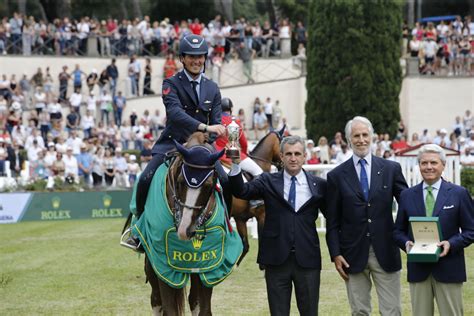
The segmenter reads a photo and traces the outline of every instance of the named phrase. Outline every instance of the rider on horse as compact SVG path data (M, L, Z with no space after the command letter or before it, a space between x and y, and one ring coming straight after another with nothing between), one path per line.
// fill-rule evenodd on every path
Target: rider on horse
M196 131L210 132L209 143L212 143L215 137L225 134L225 128L221 123L221 94L216 83L204 76L204 68L208 53L208 46L203 37L196 35L187 35L180 40L179 51L179 57L184 69L170 78L164 80L162 87L162 95L167 115L166 126L152 150L153 157L141 175L138 184L136 198L137 218L144 212L149 188L154 175L159 166L165 161L167 153L175 150L174 140L181 144L185 143L189 136ZM130 248L138 249L138 240L132 237L126 241ZM219 165L219 178L226 178L225 173Z
M227 127L234 120L240 127L241 131L239 139L240 149L240 165L242 170L248 172L254 177L259 176L263 171L257 163L249 157L247 151L248 145L246 137L243 131L241 123L239 119L232 116L232 112L233 104L230 98L223 98L221 102L222 114L222 124ZM216 139L215 144L217 151L219 151L227 147L229 143L229 141L225 134ZM230 166L231 162L230 158L225 155L220 158L220 159L225 165Z

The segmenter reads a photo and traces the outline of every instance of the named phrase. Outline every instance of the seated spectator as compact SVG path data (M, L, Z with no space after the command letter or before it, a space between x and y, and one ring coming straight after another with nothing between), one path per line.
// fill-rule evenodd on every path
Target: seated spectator
M115 168L114 157L112 157L112 153L110 148L106 148L104 153L103 164L103 168L105 181L107 186L111 186L113 182L115 175L116 171Z
M306 162L310 159L311 159L312 152L315 146L314 141L312 139L308 139L306 142L306 149L305 147L306 155Z
M267 133L268 125L267 118L261 107L260 107L254 115L253 119L254 125L255 139L257 140L261 140Z
M410 142L409 141L409 146L414 147L420 145L422 143L419 138L418 133L413 133L412 136L412 138Z
M92 171L93 185L94 187L101 186L103 181L104 175L104 171L103 167L104 161L104 155L105 149L101 146L92 157Z
M403 136L398 137L394 142L392 142L391 146L395 153L396 153L405 149L409 148L409 146L406 140L406 137L402 135Z
M84 136L84 139L86 139L90 138L92 133L92 129L95 125L95 117L94 117L89 109L87 109L86 112L86 114L82 117L81 122L83 132Z
M352 157L353 153L351 149L350 150L348 146L346 143L342 143L341 146L341 150L337 155L335 161L333 162L339 165Z
M146 167L148 163L152 158L152 142L149 140L144 140L143 144L143 148L140 153L141 170L145 170Z
M330 162L329 148L328 141L326 137L322 136L323 137L320 137L318 141L318 146L320 150L319 155L319 156L321 163L325 164L329 164Z
M46 179L49 175L49 173L47 165L44 159L44 154L43 150L39 150L37 155L37 159L33 161L30 161L30 176L32 180Z
M54 177L59 177L63 180L64 180L65 172L65 163L63 159L63 153L59 151L56 154L56 160L52 163L51 167L51 171Z
M75 129L79 128L79 124L80 120L79 114L71 105L70 112L66 117L66 131L77 130Z
M460 162L463 168L474 168L474 148L465 148L465 150L461 153Z

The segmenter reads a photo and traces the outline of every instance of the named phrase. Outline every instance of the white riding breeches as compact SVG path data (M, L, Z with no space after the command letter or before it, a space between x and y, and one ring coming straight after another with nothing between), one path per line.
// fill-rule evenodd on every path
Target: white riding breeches
M246 158L240 162L240 165L241 169L249 173L253 176L255 177L260 175L263 171L260 167L255 161L248 157Z

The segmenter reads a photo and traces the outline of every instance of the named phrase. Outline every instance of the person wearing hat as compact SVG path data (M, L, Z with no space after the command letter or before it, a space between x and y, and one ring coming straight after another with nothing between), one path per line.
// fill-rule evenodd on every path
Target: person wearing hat
M128 164L128 174L130 186L132 186L133 187L138 175L141 171L140 167L136 160L136 155L132 155L134 154L130 155Z
M175 150L174 140L181 144L185 143L191 134L198 131L211 134L208 142L212 143L216 137L224 134L226 130L221 123L222 112L221 107L221 96L218 85L204 75L205 65L208 54L208 45L203 37L194 34L185 36L180 40L179 51L179 59L184 69L173 76L164 80L162 87L162 95L167 114L166 126L152 149L153 158L148 164L138 182L136 198L137 216L141 215L145 209L145 204L149 189L154 173L166 158L166 153ZM133 241L128 242L132 245Z
M239 119L232 116L232 112L233 104L230 98L223 98L221 103L222 113L222 124L226 127L234 121L239 125L240 129L240 136L238 141L240 149L240 165L243 170L250 173L255 177L260 175L263 171L257 163L248 156L247 149L248 145L246 137L243 131L241 123ZM215 144L216 150L219 151L230 146L229 141L227 135L222 135L216 139ZM231 159L225 155L220 158L220 160L229 165L231 164Z
M443 147L450 147L451 143L451 142L447 134L447 130L445 128L441 128L437 133L437 136L433 139L433 143L437 145L439 145Z
M65 173L66 179L71 185L73 181L77 183L79 182L78 173L78 162L76 158L73 153L73 147L69 145L68 145L66 149L66 154L63 158L63 159L65 166Z
M91 185L92 160L92 155L88 152L86 143L81 143L80 146L80 152L76 157L78 165L78 176L84 178L84 182L88 185Z

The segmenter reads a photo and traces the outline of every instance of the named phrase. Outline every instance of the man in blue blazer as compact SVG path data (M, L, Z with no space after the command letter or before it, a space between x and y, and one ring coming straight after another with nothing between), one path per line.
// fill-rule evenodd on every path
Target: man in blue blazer
M252 181L244 183L241 175L240 168L237 164L239 158L235 158L229 176L232 192L236 197L247 200L260 199L264 200L266 212L262 235L259 236L258 263L266 266L265 276L269 306L271 315L290 315L292 284L295 288L297 304L300 315L317 315L318 311L321 259L319 240L315 224L318 217L318 208L325 216L326 210L326 181L302 170L306 157L305 145L299 136L290 136L283 139L281 146L281 158L284 164L284 170L277 173L264 173Z
M173 76L164 80L162 87L162 95L167 117L165 128L152 148L153 157L140 177L137 192L137 210L138 216L143 211L149 186L156 170L164 160L166 153L175 149L173 139L182 144L186 142L190 135L197 131L208 132L218 136L225 134L225 128L221 123L221 94L216 83L204 76L203 71L208 52L208 47L204 38L197 35L188 35L181 40L179 50L180 60L185 68Z
M148 164L140 177L136 193L136 201L137 217L141 215L144 210L149 188L155 172L165 159L167 153L175 149L174 139L183 145L192 133L199 131L211 133L210 143L218 136L223 135L227 129L221 124L221 94L216 83L204 76L203 71L208 52L208 47L204 38L197 35L189 35L181 38L179 49L179 58L185 68L173 76L164 80L162 87L162 96L167 118L165 127L152 149L153 158ZM138 238L131 238L126 241L133 250L138 247Z
M402 193L393 236L396 242L401 249L408 252L413 245L413 238L409 226L409 217L414 216L434 216L439 218L443 240L438 245L442 250L439 261L435 263L419 263L407 262L408 281L410 285L410 290L413 315L434 315L434 297L436 299L440 315L463 315L462 298L462 283L466 281L466 272L464 256L464 248L470 245L474 239L474 203L468 191L463 187L444 181L441 177L446 161L446 157L443 149L436 144L429 144L419 148L418 160L423 182L407 190Z
M346 124L346 138L354 153L352 158L341 164L328 174L328 213L326 238L331 258L334 262L336 269L345 281L352 315L371 315L371 295L372 279L375 285L379 300L379 310L382 315L401 315L400 282L400 275L401 265L400 252L392 238L393 225L392 206L394 197L398 200L401 193L407 186L399 164L395 162L386 160L371 155L371 144L373 133L372 123L365 117L356 116Z

